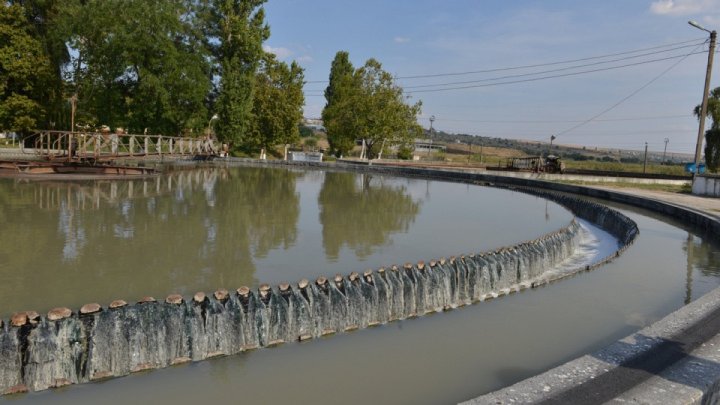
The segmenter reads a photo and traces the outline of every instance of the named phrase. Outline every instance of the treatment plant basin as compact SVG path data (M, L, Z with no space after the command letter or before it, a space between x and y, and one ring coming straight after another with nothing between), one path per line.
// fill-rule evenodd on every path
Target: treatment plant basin
M286 282L398 264L491 250L540 237L567 226L572 213L552 201L517 192L474 185L376 175L312 170L253 168L208 168L177 172L148 180L76 182L31 182L0 180L3 230L0 243L0 310L4 319L17 310L35 310L42 313L55 306L77 308L91 301L106 305L118 297L131 302L149 294L160 298L176 292L188 297L198 291ZM299 403L454 403L506 386L607 344L649 324L719 285L718 246L693 229L641 209L612 205L637 223L641 234L622 256L594 271L539 288L453 310L318 339L187 364L111 380L10 397L6 400L56 403L151 401L155 403L183 403L234 398L250 403L294 402ZM588 236L577 255L598 257L617 248L617 240L592 225L583 223Z

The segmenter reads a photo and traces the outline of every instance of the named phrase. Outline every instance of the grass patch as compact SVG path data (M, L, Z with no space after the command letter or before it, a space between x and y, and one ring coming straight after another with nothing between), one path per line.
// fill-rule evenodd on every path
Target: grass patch
M602 171L611 171L637 173L643 173L643 163L637 163L605 162L601 161L589 160L584 161L564 160L566 168L571 169L597 170ZM673 175L687 175L683 165L670 165L648 164L646 168L646 173Z

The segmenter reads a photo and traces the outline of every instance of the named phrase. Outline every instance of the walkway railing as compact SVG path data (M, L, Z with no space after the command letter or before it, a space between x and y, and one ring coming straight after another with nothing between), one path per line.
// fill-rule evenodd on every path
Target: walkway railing
M44 131L39 131L34 136L35 153L50 160L59 159L75 160L90 159L110 159L118 157L132 157L161 156L165 155L174 156L182 155L191 156L201 155L205 156L216 155L220 153L219 145L215 140L204 138L172 137L159 135L141 135L92 132Z

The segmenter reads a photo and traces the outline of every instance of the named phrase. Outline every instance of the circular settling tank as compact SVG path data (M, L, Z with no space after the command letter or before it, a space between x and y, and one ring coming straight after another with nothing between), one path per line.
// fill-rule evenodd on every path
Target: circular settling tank
M30 309L42 312L59 305L75 308L94 300L104 305L119 297L131 302L149 294L161 298L175 291L189 297L195 292L298 280L447 256L486 251L539 237L568 225L573 215L553 202L516 192L472 185L352 173L250 168L219 168L184 171L146 180L75 182L31 182L0 180L0 198L4 208L0 215L0 310L5 318L14 311ZM19 396L14 400L53 403L149 401L167 403L241 398L253 404L289 400L299 403L454 403L512 383L604 345L654 321L718 285L718 246L682 225L640 210L619 206L619 210L639 224L640 236L623 256L597 270L552 285L455 310L301 343L294 343L102 382ZM598 256L617 247L615 239L585 222L588 237L577 255Z

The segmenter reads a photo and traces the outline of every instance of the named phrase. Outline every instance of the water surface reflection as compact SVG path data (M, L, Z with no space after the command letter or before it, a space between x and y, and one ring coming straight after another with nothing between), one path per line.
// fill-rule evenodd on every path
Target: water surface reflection
M328 260L336 261L343 246L352 250L359 258L365 258L371 254L376 247L387 245L390 235L399 232L406 232L419 212L421 203L407 194L407 187L388 184L385 178L367 174L339 173L327 172L318 197L320 212L319 217L323 227L323 247Z
M497 206L512 192L464 185L344 173L257 168L206 168L176 172L148 179L122 180L30 182L0 179L0 223L0 316L26 308L43 312L55 306L78 307L90 301L106 304L117 297L131 301L150 294L158 299L175 292L190 296L193 292L296 280L409 261L426 260L439 256L487 250L529 239L565 226L571 217L567 211L551 202L548 215L547 201L520 194L503 203L503 213L477 208L483 205Z

